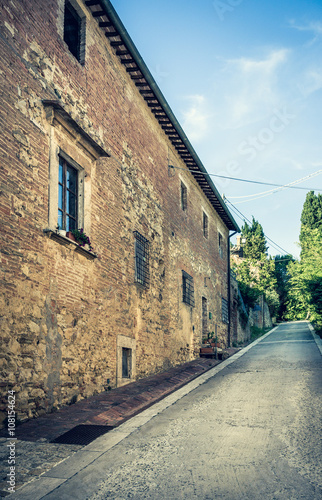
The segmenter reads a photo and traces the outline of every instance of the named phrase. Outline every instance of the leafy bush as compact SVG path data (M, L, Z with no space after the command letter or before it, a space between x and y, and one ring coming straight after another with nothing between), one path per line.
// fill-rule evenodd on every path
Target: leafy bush
M255 305L258 299L261 294L259 290L257 288L249 286L249 285L243 282L239 282L238 285L245 305L248 310L254 308Z
M273 318L277 315L279 308L280 304L280 300L279 295L276 290L267 290L265 293L265 299L267 304L269 308L270 314Z

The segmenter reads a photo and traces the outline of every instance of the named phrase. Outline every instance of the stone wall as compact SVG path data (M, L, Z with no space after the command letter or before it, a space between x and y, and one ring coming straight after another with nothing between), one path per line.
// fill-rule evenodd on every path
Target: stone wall
M254 308L247 311L238 287L238 283L234 271L231 275L231 341L233 345L240 345L247 342L251 339L251 327L254 326L260 329L271 328L273 324L269 309L267 304L265 301L264 296L260 296L257 303Z
M273 324L269 309L267 304L264 299L264 296L260 296L258 302L250 312L249 317L249 321L251 326L255 326L260 329L271 328Z
M2 345L0 360L3 418L5 414L8 388L16 391L18 419L23 420L40 415L94 394L192 359L198 355L202 332L202 296L207 299L208 330L217 332L222 344L227 345L227 324L222 321L222 297L227 299L227 228L188 171L168 169L168 162L184 169L183 163L83 2L77 2L86 19L86 43L85 64L81 65L69 51L62 37L64 0L13 0L1 2L0 71L1 82L0 197L1 241L1 290L0 294ZM56 234L58 154L63 154L81 166L82 226L91 239L95 255L83 250L62 235ZM135 281L134 230L143 235L150 244L150 286L147 290ZM195 306L191 307L182 301L182 269L194 278ZM121 380L121 348L132 349L132 370L129 380ZM188 206L184 212L180 204L181 181L187 186ZM209 238L203 236L203 210L209 217ZM218 233L223 236L223 254L219 254Z
M250 325L248 314L244 305L243 300L238 287L238 283L234 272L231 272L231 343L235 346L243 344L249 341L251 336Z

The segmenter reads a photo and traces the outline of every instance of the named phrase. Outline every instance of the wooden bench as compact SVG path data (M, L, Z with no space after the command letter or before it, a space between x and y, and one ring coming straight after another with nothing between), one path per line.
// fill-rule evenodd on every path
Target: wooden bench
M212 358L221 359L223 358L223 350L221 347L213 346L210 344L205 344L203 348L202 346L200 349L200 357L208 357Z

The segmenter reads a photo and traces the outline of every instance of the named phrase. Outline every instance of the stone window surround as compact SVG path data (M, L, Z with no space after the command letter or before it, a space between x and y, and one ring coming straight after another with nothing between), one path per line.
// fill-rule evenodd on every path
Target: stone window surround
M117 348L116 357L116 386L120 387L136 380L136 341L135 339L121 335L117 335L117 345L116 350ZM122 368L123 348L131 349L131 370L130 377L123 378L122 373Z
M49 206L48 229L56 232L58 221L58 193L59 157L62 157L78 171L78 227L83 228L86 234L90 235L91 209L91 172L93 163L100 157L106 157L111 156L88 135L71 117L65 110L60 101L51 101L47 100L42 102L45 108L48 125L48 132L50 139L49 166Z

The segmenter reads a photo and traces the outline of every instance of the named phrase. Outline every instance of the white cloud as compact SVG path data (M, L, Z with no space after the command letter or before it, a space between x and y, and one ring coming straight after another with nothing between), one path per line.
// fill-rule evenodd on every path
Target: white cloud
M313 93L321 89L322 87L322 70L321 70L314 68L315 69L310 69L306 71L303 78L301 83L299 83L299 88L303 96L303 97L307 97Z
M182 112L184 118L183 123L183 128L188 137L192 141L199 141L204 138L208 131L209 113L205 109L206 104L206 100L204 96L200 95L191 95L184 98L189 101L189 107Z
M240 68L240 72L245 74L252 75L260 74L263 75L268 75L272 74L280 63L285 61L288 51L287 49L282 49L271 52L267 58L262 60L257 61L252 59L242 58L233 60L229 60L228 63Z
M272 112L273 108L279 105L278 83L278 70L282 64L286 62L289 51L286 49L274 50L265 58L258 60L246 58L234 59L226 61L222 74L226 82L225 102L226 112L225 128L238 128L247 124L255 122L265 117Z
M307 45L311 45L318 41L322 36L322 22L316 21L312 21L308 23L305 25L300 25L296 24L294 20L291 20L289 24L293 28L299 31L309 32L309 33L313 35L313 38L309 41Z

